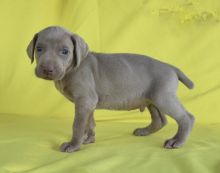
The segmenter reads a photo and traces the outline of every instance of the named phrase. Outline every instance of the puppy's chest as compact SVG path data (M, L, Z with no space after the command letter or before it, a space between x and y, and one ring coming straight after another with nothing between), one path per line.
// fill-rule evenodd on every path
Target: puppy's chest
M73 102L74 102L74 91L72 86L70 86L72 85L68 83L64 83L61 81L56 81L55 84L56 89L60 91L66 98Z

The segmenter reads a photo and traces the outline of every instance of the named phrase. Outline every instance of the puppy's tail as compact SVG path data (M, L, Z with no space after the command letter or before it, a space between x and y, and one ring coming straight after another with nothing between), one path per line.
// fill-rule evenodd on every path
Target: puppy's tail
M184 85L190 89L193 89L194 88L194 84L182 71L177 68L173 66L172 67L176 73L178 77L178 78Z

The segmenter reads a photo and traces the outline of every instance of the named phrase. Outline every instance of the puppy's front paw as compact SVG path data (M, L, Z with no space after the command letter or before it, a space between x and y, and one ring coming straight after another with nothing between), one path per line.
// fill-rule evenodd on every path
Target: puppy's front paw
M72 152L77 151L81 148L80 147L79 145L74 145L74 144L70 142L67 142L63 143L60 147L60 151L63 152L71 153Z
M89 136L84 140L83 144L86 144L95 143L95 136Z
M164 148L171 149L180 148L184 143L184 142L179 140L175 138L170 139L166 140L164 144Z

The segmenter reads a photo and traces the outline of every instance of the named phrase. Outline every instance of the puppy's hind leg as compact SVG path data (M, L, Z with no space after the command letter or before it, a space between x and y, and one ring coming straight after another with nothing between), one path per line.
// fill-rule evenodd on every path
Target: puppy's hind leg
M193 115L186 111L175 95L170 95L170 93L164 93L160 95L162 95L165 97L161 97L155 100L158 107L161 110L165 113L171 116L177 122L178 126L178 130L176 134L171 138L165 141L164 146L166 148L170 149L174 148L178 148L182 146L185 142L187 138L193 127L194 122L194 118Z
M159 130L168 123L167 122L165 115L160 111L152 104L148 106L148 109L151 115L152 120L150 124L146 127L142 128L138 128L134 130L133 134L136 136L145 136L155 132Z

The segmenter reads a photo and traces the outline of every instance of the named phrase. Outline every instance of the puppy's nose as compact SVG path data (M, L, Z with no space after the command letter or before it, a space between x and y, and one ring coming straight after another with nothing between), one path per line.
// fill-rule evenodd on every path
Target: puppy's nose
M43 65L41 65L41 68L44 74L49 75L47 74L52 74L54 70L53 66Z

